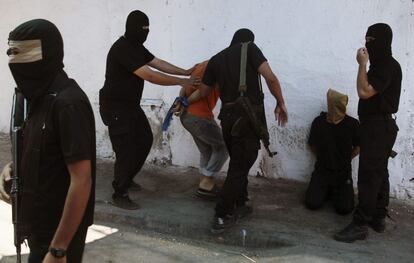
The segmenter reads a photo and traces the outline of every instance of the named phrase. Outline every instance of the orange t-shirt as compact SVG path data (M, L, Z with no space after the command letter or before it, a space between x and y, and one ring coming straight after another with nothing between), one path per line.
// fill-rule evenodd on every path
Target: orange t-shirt
M214 118L213 110L218 100L219 96L219 91L217 86L215 86L207 97L203 98L198 101L193 103L187 108L187 112L193 115L204 118ZM207 65L209 61L204 61L196 66L191 75L193 77L197 77L202 78ZM188 98L196 89L194 86L187 86L185 89L185 94Z

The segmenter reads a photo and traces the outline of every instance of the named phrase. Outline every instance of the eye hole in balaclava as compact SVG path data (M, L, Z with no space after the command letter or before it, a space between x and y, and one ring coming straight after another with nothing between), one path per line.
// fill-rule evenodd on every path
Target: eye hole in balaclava
M7 51L9 58L9 68L18 87L26 98L30 100L34 99L46 93L49 86L59 72L63 71L63 41L60 32L54 24L44 19L34 19L26 22L20 25L10 32L8 41L9 47Z
M239 43L248 42L254 42L254 37L255 39L254 33L250 30L246 28L241 28L243 29L240 29L235 32L231 42L230 46L232 46Z
M376 23L378 24L371 25L368 29L365 37L370 39L370 41L367 41L365 45L368 51L370 59L371 64L375 64L388 57L392 55L391 45L393 36L391 27L389 25L382 23Z
M146 41L149 31L149 20L146 14L141 11L137 10L135 10L130 13L127 18L125 36L127 40L134 44L138 44L141 45Z
M332 89L329 89L327 93L327 109L328 107L327 116L327 122L335 124L337 124L343 120L345 118L346 114L346 107L348 103L348 96L337 91Z

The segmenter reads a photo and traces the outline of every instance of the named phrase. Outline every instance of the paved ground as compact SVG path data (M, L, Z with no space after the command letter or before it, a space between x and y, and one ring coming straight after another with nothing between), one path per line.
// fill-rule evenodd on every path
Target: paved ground
M310 212L303 207L302 202L305 185L287 180L271 180L264 178L251 178L249 186L254 215L250 218L241 222L223 236L214 236L208 233L213 214L214 203L199 200L193 195L198 181L197 170L192 168L146 166L143 171L136 179L143 187L142 191L131 194L132 198L140 202L142 209L135 211L126 211L113 207L108 203L111 194L110 185L113 164L109 161L100 161L98 166L96 215L97 225L90 231L94 240L87 245L84 262L276 262L414 262L414 207L410 204L393 200L390 213L396 222L388 220L388 230L383 234L371 232L368 240L349 244L340 243L332 240L332 235L350 221L350 217L336 216L330 204L318 212ZM0 165L4 165L9 158L9 146L4 137L0 142ZM10 226L5 225L0 220L1 241L11 238ZM11 255L6 250L4 242L0 242L0 255ZM1 262L14 262L11 257L5 256ZM4 209L0 205L0 213L4 221ZM243 242L242 229L247 233Z

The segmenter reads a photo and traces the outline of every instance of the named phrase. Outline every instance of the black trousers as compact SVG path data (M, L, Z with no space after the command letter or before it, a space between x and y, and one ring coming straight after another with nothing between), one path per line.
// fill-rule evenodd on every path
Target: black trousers
M392 119L388 120L368 120L361 122L360 130L361 134L359 163L358 180L358 199L359 203L354 214L354 221L358 224L366 224L376 218L385 218L387 211L387 207L389 204L389 184L388 161L392 148L395 142L398 130L395 120Z
M323 168L316 168L312 174L310 183L306 192L305 203L306 207L313 210L317 209L323 206L324 202L329 199L331 199L337 213L345 215L353 211L354 207L354 193L352 177L350 170L330 170Z
M49 231L35 231L29 235L28 243L30 250L29 258L28 259L28 263L41 263L48 252L49 247L54 235L55 231L54 229ZM74 236L67 250L67 263L78 263L82 262L82 259L85 245L85 241L88 227L81 226L77 231Z
M219 117L221 121L222 131L224 140L229 153L230 159L227 174L221 193L220 199L215 208L216 216L222 217L228 214L232 214L235 206L238 205L240 206L245 204L248 199L248 193L247 189L248 183L248 174L250 169L253 165L257 158L260 146L260 142L258 138L255 134L249 122L245 121L239 127L239 131L237 135L232 134L232 126L241 115L237 110L230 109L226 110L222 109Z
M116 156L114 171L114 179L112 183L115 193L119 195L122 195L126 193L135 176L141 169L150 151L153 140L153 136L150 125L144 112L140 107L135 110L125 111L106 110L101 108L100 111L103 122L107 125L112 146Z

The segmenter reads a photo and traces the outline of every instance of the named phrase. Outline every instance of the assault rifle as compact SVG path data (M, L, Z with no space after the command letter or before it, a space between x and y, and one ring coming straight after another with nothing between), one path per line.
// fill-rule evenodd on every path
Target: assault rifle
M27 108L26 101L23 97L22 94L16 91L13 97L13 101L11 121L11 129L12 151L13 170L11 178L11 188L10 193L12 208L12 220L14 228L14 244L16 248L16 262L21 263L21 245L26 238L26 236L21 225L19 215L21 192L21 182L20 171L21 151L22 128L24 120L26 116Z
M247 55L247 51L249 42L244 42L246 43L242 43L241 52L240 75L239 90L240 96L236 99L235 103L239 105L243 110L248 119L253 127L255 133L259 137L268 153L269 157L273 157L278 152L272 152L269 148L270 143L268 130L265 116L264 105L255 105L253 106L249 98L245 94L247 90L246 81L246 73ZM261 121L257 113L263 114L263 118ZM261 87L260 78L259 81L261 94L263 94ZM237 126L237 122L235 125Z
M255 134L259 137L262 142L264 147L268 153L269 157L273 157L278 152L272 152L269 147L270 145L269 135L267 127L267 125L261 121L258 117L254 107L251 103L248 97L242 96L241 96L234 102L237 104L241 107L248 118L254 130Z

